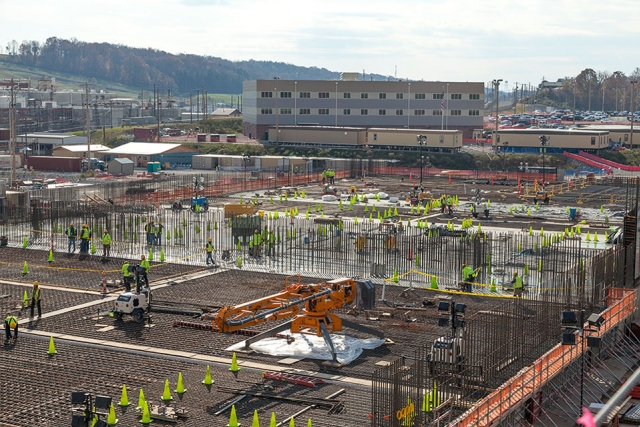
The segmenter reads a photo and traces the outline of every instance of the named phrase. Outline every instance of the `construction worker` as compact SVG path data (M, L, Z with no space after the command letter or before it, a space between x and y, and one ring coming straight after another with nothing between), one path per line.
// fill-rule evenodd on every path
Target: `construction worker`
M147 261L144 254L141 257L140 267L142 267L142 272L141 270L140 274L144 280L146 288L147 287L149 286L148 277L148 273L150 266L148 259Z
M324 171L321 173L322 183L323 186L326 182L327 175L327 171L326 170L322 170Z
M262 242L262 236L260 232L260 230L256 229L254 230L253 241L253 252L255 257L260 257L261 255L260 246Z
M206 254L206 265L209 265L209 262L215 266L215 262L212 256L213 250L214 250L212 242L212 238L208 238L205 248Z
M110 247L112 240L110 235L107 229L105 229L104 228L102 237L103 251L103 255L102 253L103 258L109 258L110 254Z
M145 226L147 245L151 245L154 243L155 237L155 229L154 222L155 221L151 220Z
M74 226L73 222L71 222L65 233L68 237L68 254L72 253L71 248L73 245L73 253L75 253L76 248L76 244L77 230Z
M471 292L473 291L472 284L475 278L475 272L471 267L466 264L462 264L462 272L464 285L464 289L462 289L466 292Z
M13 336L14 340L17 340L18 336L18 320L16 316L9 313L5 319L5 331L6 341L8 341L12 338L11 329L14 331Z
M519 273L515 272L514 271L512 280L510 283L514 285L514 297L518 298L522 297L523 291L523 284L522 277L517 274Z
M334 183L335 172L331 169L329 168L327 171L328 173L329 182L332 186Z
M447 202L448 212L450 215L453 214L453 197L449 196L447 199Z
M159 246L163 245L162 244L162 235L164 227L161 221L159 221L157 226L155 230L155 244Z
M89 244L91 237L92 234L87 224L83 224L82 227L80 234L81 241L80 246L80 253L86 256L89 252Z
M129 265L130 267L129 261L125 260L123 263L122 268L123 278L123 282L125 286L126 291L129 292L131 291L130 280L131 274L129 270Z
M41 317L41 295L38 281L35 281L33 285L32 295L31 298L30 313L30 317L34 317L34 309L37 304L38 312L38 317Z

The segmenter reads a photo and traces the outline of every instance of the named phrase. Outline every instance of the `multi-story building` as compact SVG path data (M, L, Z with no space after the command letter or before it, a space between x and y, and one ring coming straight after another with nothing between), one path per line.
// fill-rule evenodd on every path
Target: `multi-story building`
M252 80L243 82L243 132L258 139L267 140L268 127L281 125L294 126L332 126L390 128L451 129L462 130L465 137L471 138L474 129L482 127L484 99L484 83L478 82L373 81L351 80L325 81L305 80L298 81L274 79L270 80Z

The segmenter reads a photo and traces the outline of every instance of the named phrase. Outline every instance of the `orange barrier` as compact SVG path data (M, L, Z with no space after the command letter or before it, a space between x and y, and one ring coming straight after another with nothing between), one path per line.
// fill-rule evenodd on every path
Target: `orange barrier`
M582 338L576 335L576 345L568 346L558 345L537 360L488 396L483 399L451 425L460 427L475 426L479 427L492 425L495 421L509 413L525 400L531 397L538 389L544 385L562 370L567 365L571 363L580 356L583 350ZM627 289L611 288L607 299L608 303L613 303L602 314L605 320L600 329L601 334L611 329L633 312L636 302L636 290Z

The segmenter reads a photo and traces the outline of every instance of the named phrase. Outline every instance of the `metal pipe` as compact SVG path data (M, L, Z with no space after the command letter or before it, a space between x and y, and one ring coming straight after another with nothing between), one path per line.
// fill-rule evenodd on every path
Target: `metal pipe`
M601 426L606 419L610 416L615 408L627 397L629 393L640 381L640 368L637 368L632 375L609 400L595 416L595 422L597 426Z

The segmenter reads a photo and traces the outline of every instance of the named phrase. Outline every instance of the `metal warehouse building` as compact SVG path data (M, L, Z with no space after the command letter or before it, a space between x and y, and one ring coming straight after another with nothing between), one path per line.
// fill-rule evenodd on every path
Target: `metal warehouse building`
M183 164L190 165L194 155L199 153L196 149L178 144L131 142L104 152L108 160L112 160L115 158L127 158L134 162L135 167L141 167L146 168L149 162L159 162L163 165L168 164L172 165L177 164Z
M496 137L496 131L492 132L492 147L497 151L528 153L540 152L541 147L540 136L548 136L549 140L546 152L550 153L575 152L584 151L596 154L600 151L609 147L609 132L605 131L587 130L541 129L505 129L499 131Z
M252 80L243 82L243 133L261 140L272 140L268 133L270 127L308 125L315 126L436 129L455 129L463 131L465 137L471 138L474 129L482 127L484 100L484 82L371 81L357 80L358 73L340 80Z

